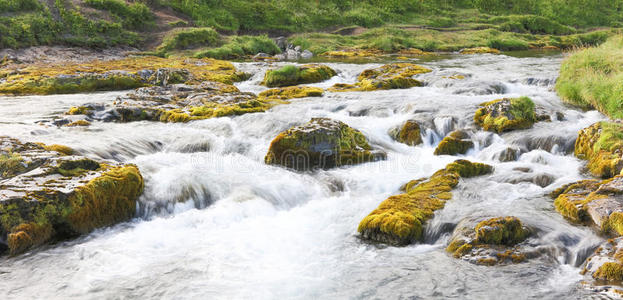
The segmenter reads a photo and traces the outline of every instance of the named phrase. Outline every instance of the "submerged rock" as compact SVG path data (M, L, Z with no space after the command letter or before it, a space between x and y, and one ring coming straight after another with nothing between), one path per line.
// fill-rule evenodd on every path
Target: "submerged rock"
M609 121L607 122L598 122L580 131L575 144L575 155L579 158L588 160L587 167L593 175L603 178L608 178L620 174L623 169L623 121Z
M392 196L383 201L379 206L360 222L358 229L362 239L370 241L384 243L396 246L402 246L422 239L423 231L425 222L433 217L435 211L444 207L446 201L452 198L451 190L459 183L460 178L467 178L492 173L493 167L480 163L473 163L466 160L457 160L438 171L426 180L415 180L405 186L405 193Z
M492 265L508 263L519 263L523 261L528 257L538 256L538 252L532 251L518 244L522 243L530 234L530 232L517 217L499 217L480 221L474 226L473 220L465 220L459 223L454 232L446 251L450 252L456 258L460 258L475 264L486 265Z
M108 162L102 163L82 157L70 155L74 152L68 147L57 145L46 146L32 143L22 143L9 137L0 137L0 215L0 244L4 244L10 254L14 255L43 244L87 233L97 228L111 225L128 220L133 217L136 210L136 201L143 191L143 178L135 165L124 165Z
M378 151L374 151L363 134L359 131L342 122L325 118L313 118L309 123L291 128L281 133L272 141L268 152L264 159L267 164L279 165L301 171L319 168L324 169L385 159L386 153Z
M474 122L485 130L501 133L506 131L530 128L537 121L536 117L534 104L530 98L525 97L519 98L504 98L481 104L482 108L478 109L474 116Z
M441 141L437 147L434 152L435 155L450 155L465 154L470 148L474 147L474 143L470 139L470 135L466 132L461 130L457 130L452 132Z
M332 69L326 65L316 64L309 64L300 66L288 65L278 69L267 71L261 84L271 87L277 87L290 86L302 84L321 82L329 79L338 74Z
M108 122L114 121L121 122L141 121L145 120L167 122L182 122L234 115L238 115L265 111L278 103L275 98L258 97L254 94L240 92L235 86L216 82L206 82L195 85L177 84L164 87L144 87L131 92L124 96L117 99L112 107L108 109L101 107L79 107L71 108L68 114L85 113L90 119Z
M613 178L602 181L594 180L584 180L563 186L552 193L555 198L554 205L557 211L571 221L585 223L594 224L604 232L612 232L618 235L623 235L623 176L620 175Z
M364 70L358 77L358 81L354 84L336 84L328 90L334 92L357 91L369 91L395 89L402 89L414 87L423 85L420 81L412 78L414 75L431 72L433 70L411 63L396 63L392 64L387 64L377 68Z
M406 144L410 146L415 146L420 144L423 142L421 134L421 128L417 121L413 120L408 120L399 128L397 128L390 133L394 138L398 142Z

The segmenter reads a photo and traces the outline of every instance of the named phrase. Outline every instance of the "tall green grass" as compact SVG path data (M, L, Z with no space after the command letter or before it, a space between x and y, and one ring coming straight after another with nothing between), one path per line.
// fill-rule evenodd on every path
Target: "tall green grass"
M557 92L564 101L585 108L594 108L612 118L623 118L623 36L619 35L611 38L599 47L589 48L577 51L563 61L556 87Z
M246 55L253 55L261 52L273 55L282 52L272 39L265 35L261 36L237 36L233 37L225 44L219 47L197 51L194 56L198 58L204 58L206 57L218 59L236 59L241 58Z

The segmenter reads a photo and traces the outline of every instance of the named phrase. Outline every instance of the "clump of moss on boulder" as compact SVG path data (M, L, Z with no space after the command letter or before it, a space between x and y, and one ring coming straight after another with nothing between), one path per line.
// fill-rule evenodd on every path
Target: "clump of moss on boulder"
M387 64L377 68L364 70L358 77L357 83L353 84L336 84L328 90L335 92L360 91L370 91L396 89L403 89L420 86L423 84L412 77L418 74L433 72L429 69L412 63L394 63L392 64Z
M305 86L293 86L291 87L287 87L271 89L261 92L258 96L259 98L266 99L284 100L296 98L315 97L319 97L323 95L324 90L321 88Z
M104 226L109 226L132 218L136 210L136 201L143 191L143 179L136 166L97 162L83 157L61 155L68 150L58 145L47 146L34 143L23 143L12 138L0 137L0 149L6 152L19 154L20 168L13 168L8 172L3 172L0 178L0 253L7 251L12 255L16 255L43 244L74 237ZM1 153L1 158L7 153Z
M623 235L623 203L621 203L620 198L623 193L623 176L620 175L613 178L601 181L597 180L583 180L563 186L553 192L551 196L555 198L554 205L557 211L566 218L573 222L588 224L594 224L605 233L610 233L618 235Z
M360 222L358 229L362 239L370 241L384 243L397 246L403 246L422 239L425 222L433 217L435 211L444 207L446 201L452 198L452 190L459 182L460 178L465 178L487 174L492 172L493 168L488 165L480 163L473 163L466 160L457 160L435 173L427 180L419 181L405 188L406 192L402 194L392 196L382 202L379 206Z
M623 237L617 237L619 238L610 239L601 245L596 249L594 254L589 257L584 264L582 272L584 274L588 273L595 279L601 281L606 281L620 283L623 279Z
M442 140L436 148L434 152L435 155L450 155L465 154L470 148L474 147L474 143L472 142L468 133L462 130L458 130L452 132Z
M280 87L297 85L302 84L314 83L324 81L338 74L332 69L326 65L316 64L309 64L300 66L288 65L278 69L267 71L261 84L271 87Z
M534 103L529 97L521 97L519 98L504 98L480 104L482 107L476 111L474 118L475 123L480 126L485 130L501 133L507 131L530 128L537 120Z
M523 225L521 221L515 217L510 216L506 217L500 217L483 220L479 222L474 226L473 220L463 220L457 225L446 251L450 253L456 258L460 258L476 264L485 265L493 265L511 262L512 263L519 263L525 260L528 255L537 255L537 253L531 253L517 245L524 241L530 234L529 229Z
M423 141L421 135L421 128L418 122L414 120L406 120L402 125L391 132L390 133L394 138L397 141L401 143L406 144L410 146L415 146L421 144Z
M302 171L320 168L325 169L374 161L385 159L385 153L380 151L374 151L368 142L367 138L359 131L342 122L325 118L314 118L306 124L291 128L279 134L271 143L264 162L273 165L279 165L296 170Z
M487 47L477 47L473 48L466 48L459 51L460 54L487 54L485 53L494 54L498 54L501 52L498 50L493 48Z
M580 131L575 144L575 155L579 158L588 160L588 168L593 175L603 178L608 178L620 174L623 169L623 123L620 121L607 121L596 123Z

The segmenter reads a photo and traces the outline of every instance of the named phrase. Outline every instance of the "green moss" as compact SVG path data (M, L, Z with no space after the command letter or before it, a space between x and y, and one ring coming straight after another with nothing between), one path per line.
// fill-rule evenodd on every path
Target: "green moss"
M475 229L476 231L476 237L478 241L485 244L498 245L504 245L511 246L523 241L529 234L517 217L501 217L499 218L495 218L482 221L478 223Z
M588 214L587 214L585 205L587 202L587 198L589 194L598 188L600 184L600 182L596 180L583 180L567 186L566 189L559 194L554 201L554 205L557 211L566 218L575 222L582 222L587 221Z
M415 64L407 63L395 63L391 64L387 64L377 68L364 70L358 77L358 81L355 85L347 84L336 84L327 90L336 92L359 91L369 91L395 89L404 89L423 85L422 83L412 77L418 74L431 72L432 70Z
M618 175L623 169L623 159L620 154L623 153L623 124L616 122L598 122L580 131L575 144L575 155L579 158L588 160L588 168L593 175L604 178L609 178Z
M444 169L438 171L428 179L409 189L407 193L392 196L382 202L379 206L360 222L358 229L363 239L395 245L404 245L422 239L424 223L433 216L435 211L444 207L446 201L451 199L452 195L451 190L458 184L461 174L471 176L482 175L492 171L491 167L480 163L473 163L463 160L459 160L450 164Z
M281 53L280 49L271 38L265 35L261 35L259 36L236 36L232 37L221 46L220 47L200 50L194 53L194 57L201 58L210 57L208 58L223 59L239 59L247 56L251 56L261 52L262 53L266 53L270 55Z
M70 155L74 154L74 150L71 148L67 146L55 144L51 144L53 145L43 145L43 148L48 151L54 151L63 155Z
M490 131L494 131L499 133L512 130L523 129L530 128L537 121L534 104L530 98L526 97L518 98L504 98L481 104L483 107L477 110L474 116L474 121L485 130Z
M10 152L5 154L0 154L0 175L5 178L12 177L16 175L25 171L26 169L26 164L20 154Z
M91 112L91 108L83 106L77 106L79 107L72 106L68 111L66 114L71 115L85 115Z
M74 160L70 160L62 161L59 165L54 171L64 176L71 177L79 176L89 171L94 171L100 169L100 164L90 159L84 158L85 159Z
M88 121L84 120L78 120L63 126L70 127L80 127L89 126L92 124Z
M337 74L334 70L325 65L311 64L309 65L304 65L300 66L288 65L276 70L270 70L266 72L264 79L262 83L263 84L269 87L274 87L289 86L301 84L320 82L329 79Z
M607 262L600 266L597 270L592 276L597 279L612 281L623 281L623 264L618 262Z
M611 213L606 222L604 222L603 230L606 232L612 231L616 233L616 234L620 236L623 235L623 212L617 212L619 211Z
M174 30L165 37L161 45L157 47L156 51L163 54L173 50L180 50L202 46L209 46L211 47L220 45L222 42L220 35L212 28L186 28L184 29Z
M459 52L462 54L483 54L488 53L495 54L499 54L500 52L499 50L488 47L476 47L472 48L469 48L463 49Z
M419 125L416 121L412 120L408 120L401 127L397 137L397 141L412 146L418 145L422 143L421 130Z
M474 146L474 143L468 138L470 138L468 134L462 131L453 131L441 141L434 151L434 155L450 155L465 154L468 150Z
M296 98L313 97L319 97L323 95L323 89L321 88L305 86L294 86L292 87L287 87L274 89L270 89L262 92L258 95L258 98L263 99L280 100L284 100Z

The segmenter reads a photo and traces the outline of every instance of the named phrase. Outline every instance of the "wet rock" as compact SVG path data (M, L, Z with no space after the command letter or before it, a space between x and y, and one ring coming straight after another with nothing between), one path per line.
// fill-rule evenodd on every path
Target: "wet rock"
M278 87L291 86L301 84L321 82L329 79L338 74L332 69L326 65L318 64L309 64L300 66L288 65L278 69L267 71L261 84L271 87Z
M603 178L608 178L620 174L623 169L623 121L618 120L616 121L598 122L584 129L580 130L575 145L575 155L579 158L588 160L587 166L590 172L594 175Z
M587 273L591 275L593 279L611 282L620 285L620 282L623 281L623 237L609 240L596 249L594 254L587 259L583 267L583 273Z
M70 108L69 114L84 114L93 120L109 122L126 122L147 120L151 121L172 122L185 122L210 118L266 111L276 104L275 99L263 98L250 93L242 93L234 86L216 82L204 82L196 85L176 84L163 87L158 86L139 88L122 97L118 97L113 106L105 109L100 106Z
M515 161L519 158L520 150L516 148L508 147L497 154L493 157L495 158L501 162L508 162Z
M326 118L313 118L309 123L291 128L281 133L272 141L268 152L265 158L267 164L279 165L301 171L320 168L324 169L385 159L385 153L380 151L374 151L363 134L359 131L350 127L344 123Z
M477 84L472 84L466 87L461 87L452 92L455 94L464 95L487 95L502 94L506 93L507 89L504 83L500 82L482 82Z
M529 77L531 78L526 78L521 80L521 83L527 85L539 86L544 87L552 86L556 83L556 79L550 78L539 78Z
M22 143L12 138L0 137L0 215L0 242L6 245L10 254L19 254L40 245L90 232L94 229L111 225L128 220L133 217L136 210L136 200L143 192L143 178L135 165L123 165L111 162L101 163L82 157L73 155L71 148L59 145L46 145L30 143Z
M470 148L474 147L474 143L471 140L469 134L465 131L461 130L457 130L452 132L441 141L437 147L434 152L435 155L450 155L465 154Z
M423 141L421 135L421 128L417 121L413 120L407 120L401 127L393 130L390 134L396 141L412 146L420 145Z
M552 196L556 198L554 202L557 211L567 218L575 222L580 222L594 224L604 232L612 232L619 235L623 235L623 176L620 175L613 178L602 181L594 180L582 180L562 187L553 192Z
M532 174L530 169L523 174L519 175L514 175L510 178L504 181L513 184L523 183L522 182L532 183L539 186L543 188L548 186L552 184L555 180L555 176L546 173Z
M478 109L475 114L474 119L475 123L480 126L485 130L501 133L507 131L530 128L536 121L535 109L534 104L530 98L524 97L511 99L509 98L500 99L481 104L482 108Z
M319 97L323 95L323 89L321 88L305 86L293 86L281 88L271 89L261 92L258 96L263 99L277 99L284 100L296 98L313 97Z
M287 61L288 60L298 60L300 57L300 52L297 51L293 49L287 49L285 53Z
M538 133L521 135L517 140L513 141L513 143L521 147L522 150L526 152L539 149L552 153L553 152L561 152L566 154L573 152L575 141L575 136L564 136L556 134Z
M463 220L456 227L446 251L450 252L456 258L460 258L475 264L492 266L490 265L513 263L520 263L528 258L532 258L539 255L538 251L522 243L529 237L530 231L517 217L499 217L483 220L475 224L477 221L470 219Z
M253 60L256 61L260 61L271 60L274 58L271 55L266 53L260 52L253 56Z
M424 180L416 180L405 186L405 193L392 196L383 201L379 206L360 222L358 230L362 239L373 242L385 243L396 246L403 246L413 242L422 240L425 222L433 217L435 211L443 208L446 202L452 198L452 190L459 182L460 178L466 178L488 174L494 170L491 166L479 163L473 163L466 160L457 160L438 171L429 178Z
M422 83L412 77L418 74L427 73L433 71L415 64L407 63L395 63L393 64L388 64L377 68L364 70L358 77L356 84L336 84L328 90L333 92L356 91L369 91L395 89L402 89L414 87L423 85Z

